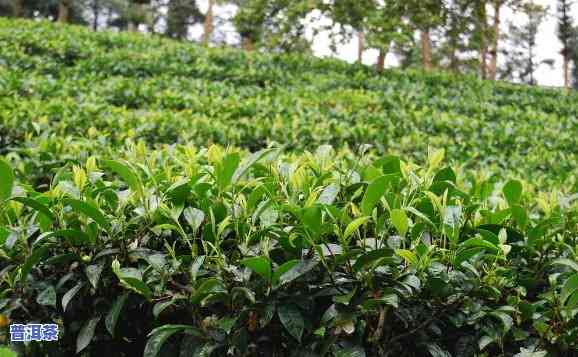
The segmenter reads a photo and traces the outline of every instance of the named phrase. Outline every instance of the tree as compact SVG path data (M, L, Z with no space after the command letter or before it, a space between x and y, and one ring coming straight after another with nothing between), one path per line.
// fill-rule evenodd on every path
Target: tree
M71 22L70 21L70 19L73 6L73 0L60 0L58 6L58 22L65 23Z
M246 50L252 50L259 47L272 51L285 52L311 52L311 45L305 37L305 25L303 21L310 12L316 8L317 2L313 0L238 0L234 2L240 7L233 20L241 39L242 47Z
M462 71L462 60L459 55L469 51L469 46L468 35L470 32L472 13L469 4L469 0L452 0L448 6L448 15L446 23L442 29L440 45L438 50L440 54L441 60L447 68L454 72L458 72Z
M358 40L357 61L361 64L366 45L366 35L368 24L367 20L371 14L378 10L377 2L373 0L334 0L319 3L319 10L332 21L334 25L337 25L339 29L337 33L344 40L351 38L351 34L356 34ZM335 33L331 33L332 40L335 40Z
M433 58L433 46L431 37L431 33L436 27L443 26L447 20L447 10L445 0L398 0L403 6L403 13L409 18L410 22L420 33L420 47L421 51L422 65L425 70L430 70L434 67Z
M97 31L98 30L99 18L101 8L99 0L92 0L90 6L90 8L92 12L92 27L93 31Z
M488 71L488 79L492 80L496 80L498 63L499 49L499 42L501 34L501 18L502 8L506 2L503 0L493 0L493 9L494 13L493 20L493 25L491 35L491 47L489 51L490 57L490 61Z
M203 40L202 41L205 46L209 44L214 28L214 0L206 0L208 1L207 10L205 15L204 26Z
M570 75L569 70L570 60L572 56L572 48L571 43L574 33L573 24L573 20L571 16L572 5L572 1L568 0L558 0L557 6L558 18L557 34L558 38L562 44L561 54L563 61L563 75L565 88L570 88Z
M189 25L190 26L203 21L204 17L198 7L196 0L169 0L167 7L166 24L165 35L172 38L179 39L184 39L187 37Z
M235 3L239 8L233 20L235 26L241 38L241 47L247 51L251 51L255 49L255 44L261 41L263 34L265 23L267 8L267 0L239 0Z
M376 66L378 71L382 71L384 68L385 60L392 47L403 47L408 43L413 42L414 31L407 17L407 9L401 1L394 0L390 0L377 5L367 18L367 41L369 46L378 50L379 52Z
M12 11L12 15L15 17L22 17L24 14L24 7L23 0L12 0L11 3Z
M539 66L543 64L552 65L552 60L548 59L538 60L536 50L536 41L539 28L547 15L547 8L537 4L532 1L522 5L520 10L527 20L524 24L520 25L512 23L509 24L509 38L510 44L509 49L504 51L506 58L506 63L501 72L501 78L511 80L515 80L532 85L536 85L535 73Z

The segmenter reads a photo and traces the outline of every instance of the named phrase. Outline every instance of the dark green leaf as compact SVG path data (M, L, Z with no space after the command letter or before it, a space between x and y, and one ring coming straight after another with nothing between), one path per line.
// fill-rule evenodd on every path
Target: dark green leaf
M48 253L48 246L40 246L33 250L32 254L28 258L23 265L21 269L21 284L25 284L29 274L33 267L39 263Z
M34 199L26 197L15 197L11 199L25 205L35 210L44 215L51 220L55 220L55 217L51 210L46 206L38 201Z
M85 272L91 285L96 289L102 272L104 267L104 263L99 264L91 265L90 265L86 267Z
M66 309L68 305L72 299L84 285L83 281L78 283L72 288L67 292L64 295L62 299L62 303L63 311L66 312Z
M304 330L305 324L302 316L300 311L295 305L291 304L284 304L279 306L277 311L280 320L283 325L290 334L296 339L300 342Z
M51 306L56 307L56 298L57 300L55 288L51 285L52 286L49 286L38 295L36 301L38 304L46 306Z
M568 278L564 284L561 291L560 296L560 300L562 304L565 304L568 299L569 299L572 294L578 293L578 274L574 274ZM569 306L569 308L573 308L573 306Z
M98 316L91 319L86 322L81 329L77 337L76 346L76 354L83 350L89 345L93 338L95 331L97 325L101 318L102 317Z
M109 311L105 319L105 325L108 332L114 337L114 333L118 318L126 301L129 295L125 293L117 297L113 305Z
M120 176L133 192L141 192L141 185L140 180L138 176L134 170L126 163L118 161L110 160L103 160L103 164Z
M240 263L253 271L259 275L264 279L269 282L271 281L272 275L271 261L265 257L252 257L250 258L243 259Z
M318 260L314 259L309 260L305 260L301 261L286 272L282 274L279 278L280 285L283 285L289 283L312 270L318 264Z

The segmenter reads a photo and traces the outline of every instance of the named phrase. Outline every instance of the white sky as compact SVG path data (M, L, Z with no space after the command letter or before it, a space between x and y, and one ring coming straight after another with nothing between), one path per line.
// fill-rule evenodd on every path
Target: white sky
M534 0L534 2L549 7L549 15L540 28L537 42L538 44L538 59L555 59L555 64L553 68L546 65L541 66L536 73L536 77L540 85L553 86L563 86L563 80L560 54L561 45L558 40L556 34L557 25L556 16L556 6L557 0ZM350 62L354 62L357 58L357 39L355 38L345 44L339 46L337 54L333 54L330 48L330 40L327 32L321 32L315 38L313 42L313 50L316 56L324 57L325 56L337 57ZM225 37L227 42L233 41L236 36L234 29L231 24L226 22L216 25L216 30L220 37ZM509 21L515 22L516 21L525 22L524 15L514 14L510 11L504 11L501 29L503 31L507 31ZM235 8L231 6L218 6L215 10L217 16L223 19L228 19L234 14ZM367 50L364 54L363 61L367 64L375 64L377 56L377 51L373 50ZM195 37L199 37L202 32L202 28L198 25L191 31ZM199 4L201 11L205 11L207 6L207 0L200 0ZM395 65L395 60L394 55L390 54L387 59L388 65ZM578 21L578 2L573 9L573 18Z

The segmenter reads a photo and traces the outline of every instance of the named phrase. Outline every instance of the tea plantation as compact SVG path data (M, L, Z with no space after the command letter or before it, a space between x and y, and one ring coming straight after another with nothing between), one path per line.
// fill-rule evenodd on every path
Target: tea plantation
M312 57L247 53L231 49L213 49L137 34L101 32L43 22L0 19L0 343L10 345L9 323L56 323L59 327L59 341L10 344L21 356L252 356L576 356L578 351L578 95L555 90L484 81L441 73L387 71L381 74L368 67Z

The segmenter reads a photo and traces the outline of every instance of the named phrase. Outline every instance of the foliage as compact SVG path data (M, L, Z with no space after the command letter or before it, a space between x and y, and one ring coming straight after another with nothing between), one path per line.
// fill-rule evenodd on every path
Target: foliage
M541 59L536 56L537 37L539 28L547 15L547 7L532 3L525 3L521 8L522 13L526 16L527 20L525 24L519 25L511 22L509 28L510 37L509 35L510 48L504 51L506 58L506 64L502 70L501 77L505 79L517 79L522 83L536 85L535 73L541 65L546 64L552 66L554 60L550 59Z
M78 27L63 27L46 23L0 20L0 124L3 157L0 162L0 313L15 322L57 322L61 329L60 341L14 346L33 356L107 355L181 356L424 356L569 355L578 348L578 211L574 183L576 98L559 92L458 78L443 74L385 72L379 75L365 67L299 56L272 56L194 47L172 41L129 34L93 33Z

